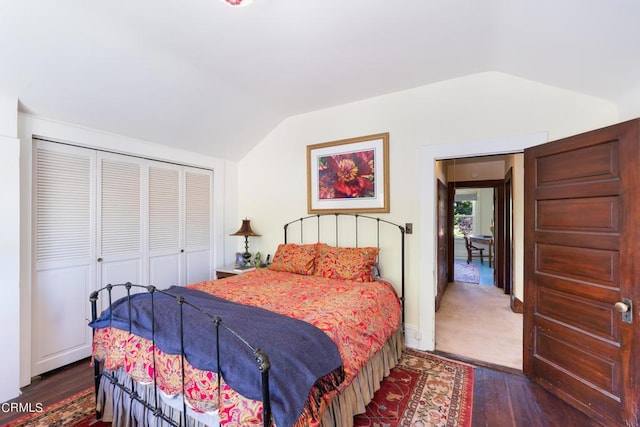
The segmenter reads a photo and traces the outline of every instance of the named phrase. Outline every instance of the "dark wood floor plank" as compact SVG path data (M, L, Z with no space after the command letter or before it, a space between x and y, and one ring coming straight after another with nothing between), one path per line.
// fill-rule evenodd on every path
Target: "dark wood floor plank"
M475 380L474 389L474 405L472 423L473 427L498 427L596 427L600 425L589 418L585 415L531 381L521 373L509 372L484 366L477 366L474 371Z

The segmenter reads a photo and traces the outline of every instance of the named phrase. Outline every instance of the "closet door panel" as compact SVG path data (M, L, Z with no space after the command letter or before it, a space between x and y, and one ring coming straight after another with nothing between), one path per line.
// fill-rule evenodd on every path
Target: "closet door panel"
M89 356L91 347L91 334L85 320L90 317L89 293L95 289L95 253L93 245L95 230L95 172L96 160L95 151L34 139L33 165L33 235L34 241L33 264L31 342L32 351L31 370L33 376Z
M144 245L143 214L143 169L140 159L131 157L98 152L98 195L97 224L98 282L100 286L130 282L134 284L145 285L144 259L145 249ZM113 300L125 295L125 291L121 290L113 293ZM138 288L131 291L138 292Z
M150 257L149 262L150 266L149 277L149 284L153 285L158 288L164 289L174 285L184 285L184 280L182 277L181 270L183 269L180 255L169 255L167 256L158 256Z
M211 276L210 267L211 250L204 250L202 251L192 251L186 254L186 259L187 283L195 283L210 280Z
M198 169L185 167L185 243L184 247L186 259L186 273L187 283L191 283L208 280L212 277L211 258L212 254L211 245L212 215L211 208L212 190L212 172Z
M120 284L129 282L135 284L146 285L141 278L143 275L143 267L141 259L115 259L111 258L109 261L100 263L100 272L102 283L101 287L110 284ZM122 297L126 296L126 289L120 287L112 289L112 302ZM100 309L103 310L107 308L108 302L106 298L101 297L100 302ZM138 288L131 288L131 294L143 291ZM102 295L106 296L108 294L104 293Z
M149 162L148 207L148 239L149 273L150 284L163 289L173 285L184 285L184 258L182 249L183 231L182 223L183 211L183 174L181 166L157 162Z
M49 370L49 364L57 365L57 359L65 359L65 355L75 359L74 352L86 357L87 336L86 331L86 308L88 296L90 292L91 274L90 269L85 266L79 266L70 268L48 269L37 273L38 291L34 296L34 319L41 329L35 355L42 372Z

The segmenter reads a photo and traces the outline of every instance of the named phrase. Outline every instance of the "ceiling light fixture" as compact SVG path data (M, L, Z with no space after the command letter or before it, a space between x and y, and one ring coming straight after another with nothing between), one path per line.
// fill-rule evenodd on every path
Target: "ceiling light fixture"
M250 5L253 1L254 0L224 0L227 5L238 7L242 7Z

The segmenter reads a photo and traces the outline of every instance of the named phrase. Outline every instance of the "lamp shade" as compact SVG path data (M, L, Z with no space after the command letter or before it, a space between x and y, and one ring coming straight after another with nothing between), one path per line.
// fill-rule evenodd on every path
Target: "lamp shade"
M260 236L259 234L255 233L252 229L250 224L250 220L246 219L244 219L243 221L242 219L242 224L239 230L232 234L230 235L233 236L246 236L244 237L253 236Z

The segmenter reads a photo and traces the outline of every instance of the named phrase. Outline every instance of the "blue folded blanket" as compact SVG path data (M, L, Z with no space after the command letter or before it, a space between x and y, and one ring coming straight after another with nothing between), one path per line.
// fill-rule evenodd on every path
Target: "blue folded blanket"
M259 308L231 302L195 289L174 286L164 291L173 296L165 295L161 292L134 294L131 298L131 332L148 339L152 339L152 297L155 314L155 342L159 349L168 354L181 354L179 313L180 307L174 297L180 297L207 313L221 318L224 323L254 347L260 349L267 354L271 367L269 375L271 403L274 419L278 426L292 426L304 410L312 388L320 379L338 384L344 379L342 361L335 343L321 330L308 323ZM249 399L262 400L261 375L254 356L250 349L225 329L220 327L220 362L222 376L229 386ZM217 371L215 329L212 320L188 304L184 304L184 350L186 358L192 366L201 370ZM98 318L89 325L94 328L112 327L129 331L129 310L126 297L117 301ZM328 385L318 384L322 388Z

